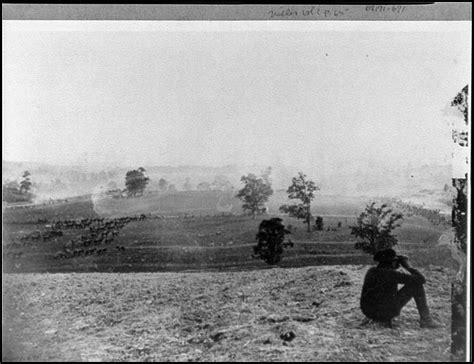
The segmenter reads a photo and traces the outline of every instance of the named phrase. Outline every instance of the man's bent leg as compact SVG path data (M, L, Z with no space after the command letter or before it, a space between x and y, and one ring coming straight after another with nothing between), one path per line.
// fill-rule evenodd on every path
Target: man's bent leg
M410 301L411 297L414 299L420 316L420 327L435 328L440 326L436 324L432 320L427 302L426 295L423 284L419 283L412 283L410 284L406 284L403 288L398 291L397 299L399 311Z

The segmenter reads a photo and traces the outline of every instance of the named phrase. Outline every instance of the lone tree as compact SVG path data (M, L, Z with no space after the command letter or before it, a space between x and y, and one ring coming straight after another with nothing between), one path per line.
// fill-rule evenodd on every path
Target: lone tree
M127 192L129 196L133 196L142 195L149 181L149 177L144 176L145 169L141 167L136 170L128 171L126 174L125 183Z
M260 178L251 173L246 176L241 176L241 182L244 183L244 187L240 190L236 196L244 202L242 206L243 210L248 211L252 215L253 220L257 214L262 214L265 210L265 204L273 193L273 190L266 171Z
M317 216L315 222L315 229L319 231L322 231L324 228L323 218L321 216Z
M360 249L365 252L373 255L380 250L382 250L394 247L398 242L397 238L392 233L395 228L401 225L397 222L403 218L403 215L399 213L395 213L383 203L380 207L376 207L376 203L374 202L369 205L367 205L365 211L360 214L357 219L357 226L351 226L351 234L361 239L355 245L355 249Z
M258 243L254 248L254 258L259 258L271 265L276 264L281 261L283 250L284 247L293 246L293 242L288 242L284 243L285 234L290 234L290 231L286 229L282 223L282 219L278 218L272 218L268 220L264 220L260 223L257 235Z
M30 180L30 175L31 175L29 171L25 171L22 176L22 178L19 185L19 190L21 194L28 194L30 191L32 184L32 183Z
M303 173L299 171L298 177L294 177L292 180L292 184L287 191L289 199L301 200L301 203L292 205L283 205L278 209L284 213L288 213L290 217L294 217L298 219L303 219L307 225L307 231L311 233L311 202L314 198L314 192L321 189L320 187L315 185L313 181L307 179L307 176Z
M162 178L160 179L158 184L161 191L163 192L167 191L169 184L164 178Z
M7 180L3 182L2 187L2 201L10 203L17 203L32 202L33 196L31 192L32 183L30 180L30 173L27 171L25 171L22 176L20 181L11 181Z

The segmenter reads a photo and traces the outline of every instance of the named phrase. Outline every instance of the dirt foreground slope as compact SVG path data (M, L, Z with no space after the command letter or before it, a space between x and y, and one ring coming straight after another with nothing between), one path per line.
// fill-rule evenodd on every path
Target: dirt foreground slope
M420 329L414 300L410 302L395 321L393 329L384 328L373 322L365 323L358 302L363 279L368 266L326 266L241 272L100 274L5 274L3 278L2 359L8 361L299 361L450 361L450 269L439 267L420 269L429 280L425 286L433 316L445 326L437 330ZM282 340L281 335L292 336L291 331L295 337L289 341Z

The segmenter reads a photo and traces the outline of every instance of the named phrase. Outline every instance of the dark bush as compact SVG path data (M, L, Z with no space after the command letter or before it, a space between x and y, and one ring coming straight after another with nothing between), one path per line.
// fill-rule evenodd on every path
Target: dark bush
M292 242L284 243L285 234L290 234L290 231L286 229L282 223L282 219L278 218L270 218L272 219L262 221L259 226L259 230L257 234L258 244L254 248L254 257L259 258L271 265L276 264L281 261L281 257L283 252L283 248L288 245L293 246Z

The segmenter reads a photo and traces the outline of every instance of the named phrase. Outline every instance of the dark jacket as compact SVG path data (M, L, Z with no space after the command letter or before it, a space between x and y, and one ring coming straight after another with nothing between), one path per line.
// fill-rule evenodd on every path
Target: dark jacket
M398 292L398 284L424 284L426 281L424 277L420 272L413 268L407 269L411 274L402 273L384 264L380 264L376 267L370 268L366 274L364 281L360 302L362 312L369 318L383 321L391 319L400 314L401 307L399 304L397 296Z

